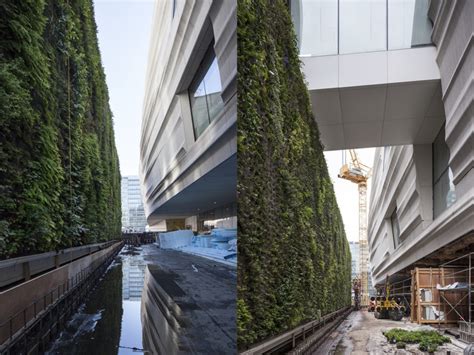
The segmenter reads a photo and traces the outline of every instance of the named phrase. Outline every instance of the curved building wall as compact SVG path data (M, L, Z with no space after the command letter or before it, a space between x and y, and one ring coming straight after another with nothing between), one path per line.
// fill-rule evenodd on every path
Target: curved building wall
M143 105L143 115L140 157L140 175L147 219L151 227L168 218L188 217L235 203L236 173L236 3L232 1L220 1L206 0L186 1L182 0L168 1L157 1L149 53L145 97ZM203 91L209 95L200 95Z
M446 115L446 141L450 150L450 166L452 170L454 183L460 194L470 193L472 197L474 186L474 108L473 104L474 94L474 52L473 48L474 38L474 1L466 0L451 1L445 0L431 0L429 14L434 24L431 38L437 47L437 55L436 60L440 70L442 89L442 94Z
M370 260L375 283L383 283L386 277L411 268L417 262L429 263L426 257L455 242L461 250L472 239L474 210L472 188L469 194L460 194L456 187L451 191L440 194L434 176L436 159L433 155L433 145L410 145L380 148L376 150L373 176L368 229ZM440 199L445 202L441 208L434 208ZM432 266L438 266L434 257Z
M436 124L439 133L431 144L412 145L378 148L375 155L368 228L370 256L375 283L383 283L386 276L409 270L416 264L435 266L443 258L453 258L456 250L461 251L472 246L474 238L474 114L473 103L474 89L473 82L474 55L472 50L474 27L472 19L474 12L474 2L465 0L457 1L433 0L430 4L429 15L433 23L432 39L437 51L436 59L441 77L441 97L446 119L441 125ZM450 248L448 253L441 252Z

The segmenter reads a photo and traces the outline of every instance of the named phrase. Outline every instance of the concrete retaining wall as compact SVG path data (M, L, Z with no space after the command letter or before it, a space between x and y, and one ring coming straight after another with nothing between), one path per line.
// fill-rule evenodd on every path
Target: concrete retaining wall
M4 343L11 335L16 333L61 296L67 293L76 285L86 278L93 271L98 267L113 253L122 247L123 243L119 242L95 253L83 257L16 286L8 289L0 293L0 345Z
M26 281L34 276L47 271L51 269L56 268L86 255L91 254L108 247L114 243L113 240L112 242L100 243L65 249L57 252L49 252L21 257L0 261L0 288L5 288L12 284L25 280Z

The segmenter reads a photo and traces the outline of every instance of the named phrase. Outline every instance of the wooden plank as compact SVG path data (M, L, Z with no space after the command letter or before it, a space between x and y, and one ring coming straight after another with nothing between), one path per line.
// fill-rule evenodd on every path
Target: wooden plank
M441 279L440 283L442 287L445 287L446 285L444 268L441 268ZM446 304L447 303L443 302L443 310L445 323L445 325L447 321L448 322L447 318L448 318L446 314ZM439 291L438 292L438 296L441 302L441 295ZM441 306L440 307L441 309Z
M410 302L410 310L411 308L410 317L410 321L413 322L413 309L414 304L413 297L413 286L414 288L413 279L413 270L410 271L411 276L410 281L411 285L410 294L411 295Z
M421 318L421 307L418 303L417 310L417 316L418 324L420 324ZM420 296L421 298L419 287L417 287L417 292L416 296L417 304ZM418 286L420 284L419 279L419 273L417 269L416 276L416 282Z

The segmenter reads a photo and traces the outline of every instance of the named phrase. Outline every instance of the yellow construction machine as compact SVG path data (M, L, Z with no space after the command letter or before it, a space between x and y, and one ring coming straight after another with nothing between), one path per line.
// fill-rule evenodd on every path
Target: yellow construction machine
M402 319L405 312L405 306L401 304L396 298L390 295L390 284L387 277L385 285L382 295L375 297L375 309L374 314L375 318L380 319L391 319L395 321L399 321Z

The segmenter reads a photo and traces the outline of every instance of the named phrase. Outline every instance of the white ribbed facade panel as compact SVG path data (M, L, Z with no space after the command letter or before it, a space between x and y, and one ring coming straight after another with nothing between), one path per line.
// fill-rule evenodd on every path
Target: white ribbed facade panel
M386 276L402 273L407 277L414 265L436 265L455 253L466 252L474 243L474 80L474 0L415 0L379 2L353 1L291 0L291 8L314 115L326 150L377 147L372 179L368 230L369 256L375 283L383 283Z
M474 1L446 1L439 0L431 2L429 14L433 22L432 40L436 46L436 61L439 68L441 80L441 97L445 114L445 123L430 125L440 133L428 144L380 148L376 152L372 185L371 208L369 219L369 233L370 257L376 282L382 283L386 275L392 275L418 263L428 264L454 256L455 250L465 251L472 247L474 240L474 112L473 104L474 90L474 54L473 50L474 16ZM447 247L451 251L442 254Z
M236 1L191 0L187 1L181 0L172 1L158 0L156 6L148 63L145 98L143 105L143 115L140 157L140 174L147 218L151 227L168 218L189 217L236 201L236 88L237 61L236 48Z

